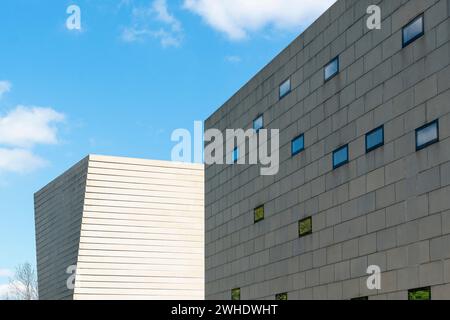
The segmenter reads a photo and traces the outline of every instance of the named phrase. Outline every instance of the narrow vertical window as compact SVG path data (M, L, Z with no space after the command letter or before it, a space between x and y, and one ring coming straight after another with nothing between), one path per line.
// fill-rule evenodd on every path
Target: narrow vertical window
M285 81L279 86L279 97L280 99L284 97L290 93L291 91L291 82L290 78Z
M254 209L254 222L256 223L261 221L264 220L264 205L261 205Z
M295 138L291 141L291 155L294 156L298 154L304 150L304 136L303 134Z
M233 163L237 163L239 159L239 150L237 147L233 150L232 157Z
M348 145L347 145L340 148L333 152L333 169L336 169L348 163L349 159Z
M405 47L419 38L424 35L424 18L423 14L422 14L406 25L402 30L403 47Z
M298 225L299 237L302 237L312 234L312 217L308 217L308 218L301 220Z
M231 300L235 301L236 300L240 300L241 298L241 292L240 288L236 288L231 290Z
M253 129L257 132L264 127L264 119L263 115L261 115L254 119L253 124Z
M339 57L336 57L324 67L324 77L325 81L328 81L339 73Z

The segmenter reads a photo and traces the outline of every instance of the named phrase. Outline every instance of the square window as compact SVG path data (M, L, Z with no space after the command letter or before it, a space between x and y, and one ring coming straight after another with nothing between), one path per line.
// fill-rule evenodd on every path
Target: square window
M254 209L254 222L256 223L260 221L264 220L264 205L263 205Z
M291 82L290 78L285 81L279 86L279 97L280 99L284 97L291 92Z
M264 127L264 120L263 115L259 115L253 122L253 129L257 132Z
M302 237L312 234L312 217L309 217L300 221L299 222L299 237Z
M234 300L239 300L241 299L240 292L240 288L236 288L231 290L231 300L236 301Z
M233 163L237 163L239 159L239 150L237 147L233 150L232 157Z
M423 14L422 14L406 25L402 30L403 47L405 47L419 38L423 35L424 35L424 18Z
M382 126L366 134L366 151L367 153L376 149L384 145L384 127Z
M424 287L426 288L413 289L408 291L408 300L431 300L431 288L429 287Z
M291 155L294 156L298 154L304 150L304 135L302 134L291 141Z
M342 166L348 163L349 155L348 149L348 145L345 146L340 148L333 152L333 169L337 169L337 168Z
M438 120L436 120L416 130L416 151L426 148L426 147L439 141L439 125Z
M275 299L279 301L287 301L288 299L288 294L286 293L279 293L281 294L276 294L276 295Z
M339 73L339 57L336 57L324 67L324 75L325 81L328 81L329 80Z

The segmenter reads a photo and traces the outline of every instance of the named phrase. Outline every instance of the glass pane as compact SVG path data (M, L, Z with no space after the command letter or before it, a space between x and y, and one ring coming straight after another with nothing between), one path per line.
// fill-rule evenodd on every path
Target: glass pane
M437 140L438 138L438 127L437 122L435 122L417 131L417 139L416 144L418 148L422 147Z
M407 44L413 40L413 39L422 34L423 30L423 18L422 16L417 19L408 25L403 29L403 36L404 44Z
M429 288L421 288L423 289L418 289L410 290L408 293L408 299L411 300L431 300L431 289Z
M279 300L284 301L288 300L288 294L286 293L281 293L276 295L276 300Z
M263 116L261 116L257 118L253 121L253 129L257 131L258 131L263 128Z
M233 158L232 156L233 162L237 162L239 158L239 149L237 148L236 147L233 151Z
M325 80L327 80L331 78L333 76L338 73L338 58L336 58L328 64L325 68Z
M236 288L238 289L232 289L231 295L231 299L234 300L240 300L240 288Z
M367 142L366 149L367 150L371 150L377 147L382 145L384 141L383 133L384 129L382 128L380 128L372 132L367 135L366 144Z
M308 218L299 222L299 236L304 236L310 234L312 231L312 218Z
M289 79L284 82L284 83L280 85L279 92L279 97L281 98L288 94L290 92L291 88L291 84L290 79Z
M255 208L254 213L254 221L256 222L260 221L264 219L264 206L259 206L261 207Z
M336 167L347 162L348 160L348 148L347 146L345 147L340 149L334 152L333 157L333 166Z
M295 138L292 142L292 155L294 155L298 153L304 149L304 137L302 134L302 136Z

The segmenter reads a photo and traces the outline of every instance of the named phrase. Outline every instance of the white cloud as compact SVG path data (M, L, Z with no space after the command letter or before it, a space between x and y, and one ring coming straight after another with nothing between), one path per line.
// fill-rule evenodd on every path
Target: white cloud
M121 37L124 42L143 42L149 38L158 39L163 47L180 47L183 37L182 23L173 15L169 11L166 0L156 0L148 7L134 7L132 10L132 25L123 29Z
M184 8L189 10L202 17L206 23L215 29L226 34L232 40L240 40L246 38L251 32L255 32L263 29L267 27L272 27L283 30L296 30L309 24L334 3L336 0L225 0L184 0Z
M0 148L0 172L4 171L25 174L23 173L28 173L43 167L47 165L47 161L36 155L32 153L32 151L24 149L14 149Z
M4 94L10 91L12 86L10 82L8 81L0 81L0 99L2 98L3 94Z
M7 278L13 276L13 272L11 270L7 269L0 269L0 279L1 277L5 277Z
M57 132L57 124L64 120L64 115L50 108L18 106L5 115L0 115L0 173L4 172L27 173L46 165L47 161L38 156L33 153L32 149L35 145L54 144L58 143Z
M58 142L57 135L57 129L55 124L64 120L64 116L61 114L50 108L32 107L18 106L3 117L0 114L0 144L21 147L31 147L36 144L55 144Z
M226 56L225 59L227 62L234 63L239 63L243 60L242 59L240 56L232 55L228 55L230 56Z

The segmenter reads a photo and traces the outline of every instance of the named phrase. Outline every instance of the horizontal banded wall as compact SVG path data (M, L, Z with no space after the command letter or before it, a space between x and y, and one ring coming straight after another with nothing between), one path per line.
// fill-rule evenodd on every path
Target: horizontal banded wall
M74 299L204 299L204 172L203 165L100 156L91 156L89 161L78 257L78 264Z

